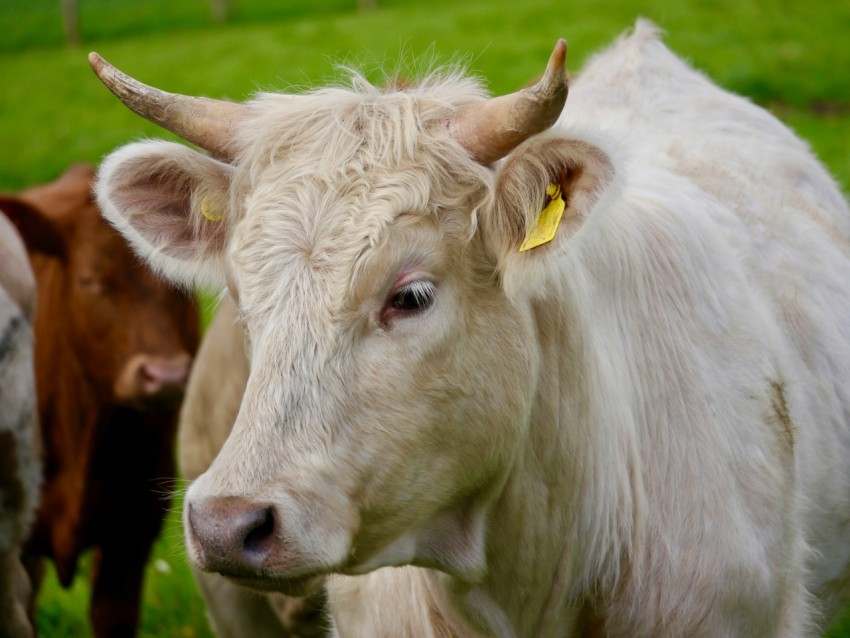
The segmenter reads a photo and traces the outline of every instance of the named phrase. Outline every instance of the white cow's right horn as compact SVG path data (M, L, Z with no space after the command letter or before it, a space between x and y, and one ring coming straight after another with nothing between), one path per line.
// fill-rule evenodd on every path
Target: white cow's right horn
M89 61L94 71L107 88L113 93L130 109L142 117L202 148L221 159L230 160L234 154L233 142L235 128L245 117L248 107L237 103L200 97L192 97L165 92L139 82L111 65L95 52L89 53Z

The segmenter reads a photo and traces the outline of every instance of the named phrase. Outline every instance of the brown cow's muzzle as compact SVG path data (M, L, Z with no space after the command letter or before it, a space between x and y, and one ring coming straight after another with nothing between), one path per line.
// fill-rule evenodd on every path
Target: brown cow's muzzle
M120 403L142 406L171 407L182 399L188 378L192 359L188 353L184 352L170 357L160 357L143 354L136 355L126 363L114 384L115 399Z

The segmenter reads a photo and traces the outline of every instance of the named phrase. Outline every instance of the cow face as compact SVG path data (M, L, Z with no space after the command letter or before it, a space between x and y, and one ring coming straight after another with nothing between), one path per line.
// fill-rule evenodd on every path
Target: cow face
M580 226L607 175L607 159L593 147L553 137L533 139L518 148L500 173L474 159L445 123L465 103L480 97L476 87L466 80L450 80L419 93L364 94L333 91L298 97L267 96L251 104L252 114L240 130L234 161L222 163L171 143L155 142L131 145L114 153L103 165L97 191L104 212L156 266L179 281L219 281L237 299L248 338L251 372L236 424L219 457L187 493L185 517L189 550L202 569L218 571L246 585L297 593L315 576L332 572L361 573L386 565L413 564L434 567L473 581L484 572L486 513L502 488L526 436L535 389L538 356L530 307L518 285L507 290L508 266L527 272L531 264L557 258L567 236ZM567 225L558 240L540 253L514 259L523 232L543 206L547 183L556 179L568 190Z
M169 404L179 396L187 376L192 353L197 343L197 312L190 296L175 290L152 272L132 252L123 238L101 216L91 196L93 170L86 166L74 166L55 182L26 191L19 196L3 198L4 205L26 241L39 282L42 307L61 311L61 316L40 314L37 321L51 326L40 334L56 334L82 369L77 372L89 380L102 401L139 406Z

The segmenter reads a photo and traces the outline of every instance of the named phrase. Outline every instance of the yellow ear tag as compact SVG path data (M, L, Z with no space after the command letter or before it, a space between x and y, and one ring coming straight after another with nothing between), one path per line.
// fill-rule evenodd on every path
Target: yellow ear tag
M204 197L201 201L201 213L206 219L212 222L218 222L223 219L223 215L215 204L208 198Z
M534 224L527 234L519 250L523 252L549 242L554 238L566 207L559 184L550 184L545 191L550 199L548 204L540 213Z

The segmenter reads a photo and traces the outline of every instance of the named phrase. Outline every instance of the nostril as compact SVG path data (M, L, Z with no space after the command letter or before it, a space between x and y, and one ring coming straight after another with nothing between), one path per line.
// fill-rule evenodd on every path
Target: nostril
M199 502L187 502L188 537L194 550L193 555L201 569L218 572L227 576L239 577L250 576L262 571L277 548L280 519L271 505L260 505L234 497L221 497Z
M275 523L273 511L269 506L265 508L257 511L257 518L256 525L246 535L243 542L243 549L248 552L255 553L261 553L267 551L269 547L274 541Z
M160 377L156 373L155 371L149 363L143 363L139 368L138 373L143 382L154 382L159 381Z

